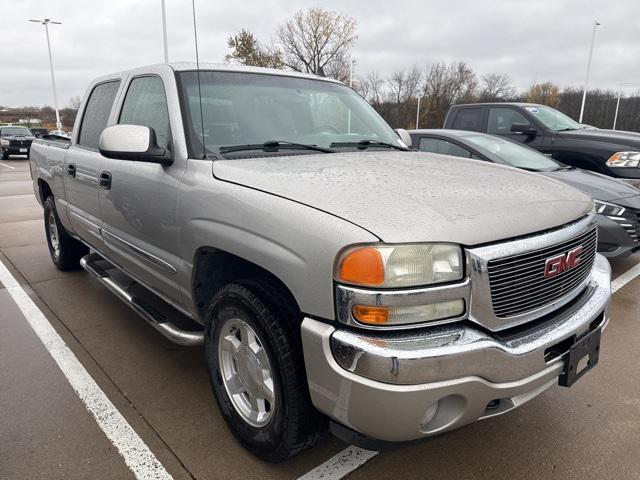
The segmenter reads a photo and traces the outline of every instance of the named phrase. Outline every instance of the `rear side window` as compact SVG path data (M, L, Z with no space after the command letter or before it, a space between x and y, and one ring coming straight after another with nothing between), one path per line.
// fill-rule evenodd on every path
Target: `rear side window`
M488 118L487 133L492 134L504 135L511 134L511 127L513 124L530 125L531 122L523 115L514 109L510 108L498 107L500 108L490 108Z
M99 139L102 132L106 127L111 109L121 81L112 81L97 85L92 91L89 98L84 112L79 134L78 144L89 148L97 150L99 146Z
M140 125L150 127L155 131L157 142L160 147L167 148L169 144L170 132L168 111L165 92L162 80L158 77L153 76L134 78L131 82L124 101L118 123L123 124Z
M471 153L467 150L457 145L442 139L434 138L426 138L422 137L420 141L419 149L420 151L467 158L471 158Z
M463 108L458 111L453 126L454 129L462 130L481 131L482 127L482 115L483 111L482 108Z

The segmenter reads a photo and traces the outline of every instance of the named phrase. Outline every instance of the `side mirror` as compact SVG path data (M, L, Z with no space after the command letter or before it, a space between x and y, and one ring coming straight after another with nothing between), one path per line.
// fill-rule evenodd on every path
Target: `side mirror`
M510 130L512 132L521 134L532 137L537 135L538 131L537 129L528 124L512 124Z
M99 140L99 150L102 155L108 158L124 160L130 160L168 165L172 163L172 158L169 150L158 146L155 132L151 127L136 125L124 125L115 125L107 127L102 133Z
M411 148L412 146L412 140L410 135L407 130L399 128L394 130L398 136L407 147Z

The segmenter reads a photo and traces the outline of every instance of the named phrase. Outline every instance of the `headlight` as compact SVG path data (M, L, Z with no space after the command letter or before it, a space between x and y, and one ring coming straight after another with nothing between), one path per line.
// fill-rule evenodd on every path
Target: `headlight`
M342 253L337 261L335 277L337 281L358 286L392 288L412 287L449 282L461 279L463 275L462 260L462 252L460 246L448 244L418 244L414 245L400 245L360 246L351 248Z
M4 139L0 139L0 144L3 145L8 145L10 144L9 140Z
M618 217L622 215L626 211L625 207L602 201L598 200L594 200L595 208L595 212L607 216L611 216Z
M640 167L640 152L632 151L625 151L623 152L618 152L614 154L607 160L606 165L610 167Z

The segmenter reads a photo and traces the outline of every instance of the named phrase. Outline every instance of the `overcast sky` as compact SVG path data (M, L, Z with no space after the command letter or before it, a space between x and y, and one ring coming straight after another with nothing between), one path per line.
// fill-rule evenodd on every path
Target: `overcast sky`
M394 0L332 0L322 2L319 6L355 17L358 21L358 40L354 49L359 74L375 69L384 76L403 66L422 65L437 61L467 61L479 75L491 72L508 73L520 90L534 82L549 80L561 85L580 86L584 80L593 19L602 22L597 33L590 87L617 88L618 82L635 82L637 90L640 83L640 0L587 1L583 0ZM0 105L18 106L52 104L52 99L44 27L28 20L48 17L64 24L50 26L54 65L56 72L60 107L67 106L71 97L82 94L92 78L115 71L163 61L160 0L0 0ZM318 5L307 1L285 0L254 0L226 1L196 0L201 61L222 62L227 51L225 38L243 28L251 30L262 40L269 40L278 24L299 10ZM195 59L190 0L166 0L170 61L191 61Z

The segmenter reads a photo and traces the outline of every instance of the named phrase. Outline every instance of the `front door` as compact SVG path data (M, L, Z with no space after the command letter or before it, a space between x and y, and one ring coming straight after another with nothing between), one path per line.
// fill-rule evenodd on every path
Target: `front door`
M180 303L181 296L177 278L179 235L176 225L177 196L181 178L186 166L185 160L177 160L168 166L153 163L105 158L101 165L101 172L110 176L110 187L100 187L100 203L103 222L102 234L107 256L142 282L176 303ZM156 134L158 145L171 150L171 129L163 80L159 76L147 75L131 79L116 123L141 125L153 128ZM182 128L178 124L172 128Z
M536 126L532 121L519 111L513 108L504 106L506 107L490 107L487 118L486 134L499 135L523 144L532 148L537 149L542 145L544 137L543 131ZM537 135L528 135L521 133L512 132L512 125L525 126L537 130Z

